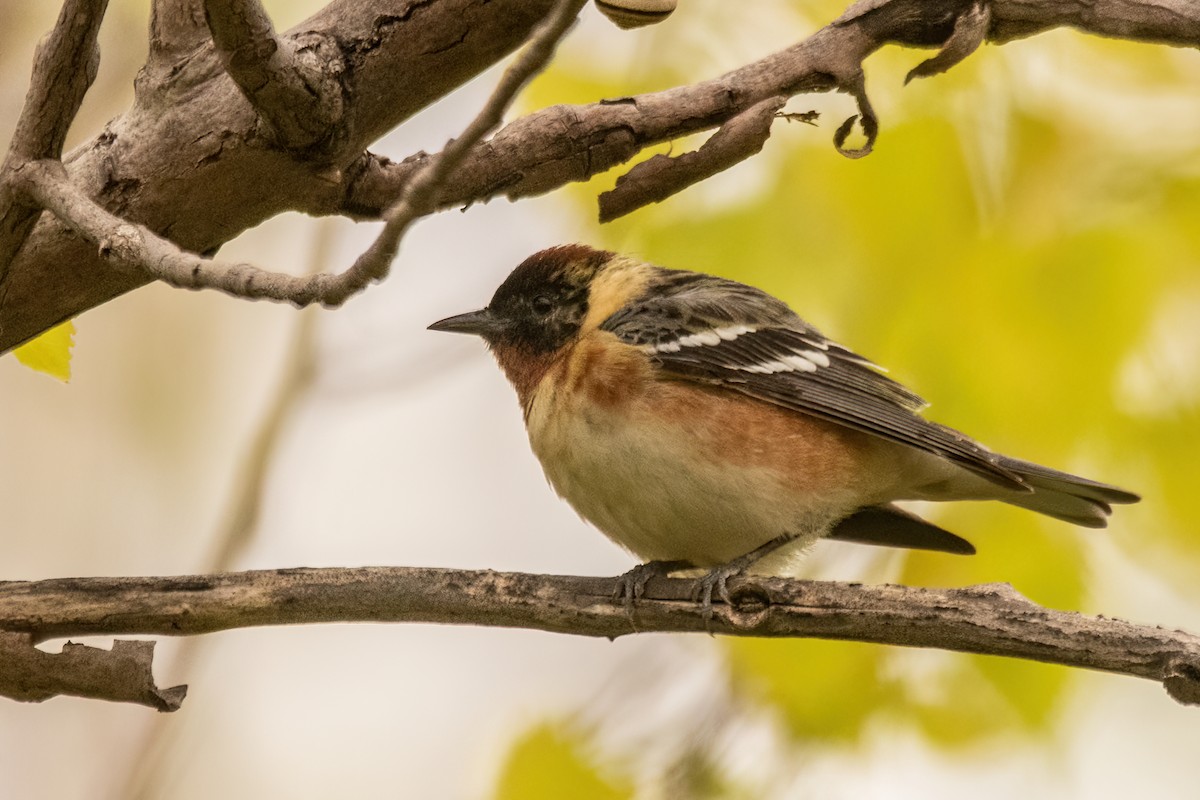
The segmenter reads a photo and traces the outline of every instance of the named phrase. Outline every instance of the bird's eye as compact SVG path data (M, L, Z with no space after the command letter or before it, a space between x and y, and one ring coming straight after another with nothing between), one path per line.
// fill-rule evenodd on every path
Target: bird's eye
M545 295L537 295L532 299L531 304L532 310L537 314L541 316L548 316L554 309L554 304L551 298Z

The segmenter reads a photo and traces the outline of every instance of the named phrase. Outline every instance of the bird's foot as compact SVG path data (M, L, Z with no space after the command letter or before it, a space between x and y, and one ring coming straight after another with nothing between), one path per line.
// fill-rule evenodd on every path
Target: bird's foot
M702 613L707 623L711 621L714 613L712 603L714 595L723 602L730 606L730 594L728 588L728 580L739 576L753 564L793 539L790 534L779 536L728 562L711 570L696 581L693 588L692 599L700 604Z
M742 573L749 564L740 564L741 558L734 561L713 569L697 579L692 589L692 599L700 604L702 614L707 621L711 620L714 614L712 603L714 595L723 602L729 605L730 599L728 588L729 579L736 577Z
M646 584L653 578L669 576L671 572L694 567L691 563L685 560L655 560L640 564L618 577L613 598L622 602L628 613L632 615L634 603L643 595Z

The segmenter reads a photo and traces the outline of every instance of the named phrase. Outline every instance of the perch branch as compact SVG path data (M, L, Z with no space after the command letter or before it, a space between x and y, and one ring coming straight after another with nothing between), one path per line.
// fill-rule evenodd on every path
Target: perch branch
M731 605L716 601L711 619L691 597L693 582L682 578L652 578L631 617L613 594L615 579L417 568L368 567L347 569L286 569L185 577L89 578L0 583L0 629L29 635L32 641L83 635L192 635L253 626L342 622L416 622L525 628L567 634L613 638L637 632L700 632L757 637L809 637L948 650L1020 658L1159 681L1178 703L1200 704L1200 637L1188 633L1039 607L1005 585L987 585L945 590L805 581L746 576L731 582Z

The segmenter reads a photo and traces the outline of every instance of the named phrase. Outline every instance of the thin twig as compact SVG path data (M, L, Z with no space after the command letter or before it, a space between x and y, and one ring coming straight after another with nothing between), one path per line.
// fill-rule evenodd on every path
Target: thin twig
M50 211L81 237L92 243L110 264L125 271L145 271L169 284L191 288L205 283L233 295L251 299L265 298L305 306L319 299L321 289L334 277L328 274L306 277L264 271L250 264L218 262L185 252L172 242L154 233L144 226L128 222L113 214L92 200L72 182L59 162L46 160L28 163L14 175L15 184L42 207Z
M75 187L57 162L38 162L27 166L20 178L25 192L99 249L102 255L125 270L141 270L171 285L191 289L216 289L241 298L278 300L302 307L317 302L333 308L387 275L404 233L416 219L434 211L431 201L446 178L477 142L497 127L521 88L550 61L557 44L572 24L585 0L561 0L531 38L528 46L508 69L478 115L455 141L422 168L384 215L387 224L372 245L345 272L302 277L264 270L249 264L231 264L190 254L141 225L131 224L108 212Z
M371 283L385 278L405 232L414 220L435 210L433 202L439 188L478 142L499 126L505 113L523 87L549 63L560 41L574 22L586 0L559 0L553 10L533 34L528 45L508 68L481 111L462 133L418 172L383 215L385 227L375 241L322 296L322 303L336 306Z
M370 4L334 3L296 28L341 41L354 81L342 128L353 134L317 161L321 164L354 164L343 170L314 168L313 158L264 158L262 148L241 145L252 140L243 103L230 103L221 71L202 72L204 57L189 58L190 28L157 49L140 81L138 107L80 150L95 155L73 163L74 180L83 187L107 186L114 194L98 200L197 251L210 251L237 233L285 210L378 219L432 157L425 154L396 165L362 151L371 141L509 51L551 8L550 0L442 0L435 4L379 0ZM975 0L866 0L799 44L714 80L590 105L554 107L517 120L477 146L436 193L431 207L444 208L504 196L516 198L544 193L626 162L646 146L717 126L765 97L847 88L866 55L889 42L912 46L944 45ZM0 352L6 351L61 321L153 279L144 270L121 276L62 227L47 225L36 228L0 290ZM986 40L995 44L1063 25L1099 35L1193 47L1200 45L1200 5L1191 0L1108 0L1100 5L1052 0L990 0ZM205 270L212 262L196 259L173 265L173 275L184 281L194 267L205 281L258 284L248 271ZM199 7L203 0L157 0L155 16ZM122 127L127 120L154 121L161 108L171 108L167 124L138 129L136 137ZM285 286L255 295L288 301ZM472 33L461 40L448 35L460 23ZM116 161L99 155L118 145L122 158Z

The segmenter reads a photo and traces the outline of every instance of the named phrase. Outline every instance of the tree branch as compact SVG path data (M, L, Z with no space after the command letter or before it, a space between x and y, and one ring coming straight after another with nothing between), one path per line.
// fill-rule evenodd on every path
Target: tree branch
M205 0L152 0L150 10L149 41L149 63L174 63L186 58L188 54L205 46L211 39L211 33L205 20L204 7Z
M100 57L97 38L108 0L66 0L54 28L37 47L29 89L11 141L9 151L0 167L0 290L2 290L8 266L27 238L42 209L31 204L12 189L13 173L28 161L45 158L60 158L67 133L98 70Z
M885 42L866 35L860 26L827 26L796 45L714 79L662 91L583 105L557 105L515 120L470 153L436 201L438 207L450 207L504 196L511 200L542 194L573 181L582 181L631 159L645 147L716 127L760 103L805 92L824 92L861 81L860 62ZM331 196L329 211L364 218L373 218L432 156L422 152L397 164L368 154L348 170L340 195Z
M160 690L153 681L152 662L155 643L147 641L115 641L111 651L67 642L60 654L47 653L34 647L31 635L0 631L0 696L26 702L41 702L52 697L63 695L145 705L160 711L176 711L186 695L186 685Z
M339 305L370 283L385 278L397 252L401 238L414 220L435 210L432 200L474 146L501 124L504 114L528 81L549 63L560 41L574 23L586 0L558 0L557 4L533 34L526 48L506 71L482 109L458 138L425 165L383 215L387 225L372 244L321 296L321 303L333 306Z
M258 0L205 0L205 14L219 61L272 132L280 146L292 150L305 150L331 137L343 111L341 87L337 78L344 69L336 44L327 36L316 34L287 37L277 36L267 12Z
M152 58L139 77L135 108L66 160L71 179L103 207L178 244L183 250L207 254L245 229L285 210L379 218L431 157L423 153L398 165L362 152L377 137L516 47L551 8L553 0L379 0L373 3L337 0L285 36L298 49L307 35L339 42L339 51L319 66L327 74L339 74L346 106L319 156L300 158L260 134L258 118L209 49L152 48ZM1184 46L1200 46L1200 4L1184 0L1106 0L1102 3L1046 0L860 0L839 19L801 43L720 78L662 92L582 106L557 106L514 122L473 149L431 205L441 208L504 196L515 198L542 193L626 162L645 146L716 127L768 97L840 89L858 98L866 147L842 149L853 119L838 129L834 142L849 156L869 151L876 127L862 84L861 60L887 42L945 49L927 71L946 66L978 43L980 32L996 43L1065 25L1099 35ZM90 246L45 219L31 233L0 284L0 353L65 319L146 282L145 275L112 269ZM187 10L201 0L170 0L175 8Z
M170 241L155 234L144 226L130 223L112 214L90 199L72 182L59 162L47 160L27 163L17 174L17 186L81 237L94 245L100 256L113 265L128 273L147 273L171 285L188 287L204 284L241 297L289 300L299 305L307 305L318 299L322 284L317 279L332 279L329 275L303 277L265 271L251 264L219 262L186 252Z
M1200 7L1191 0L1105 0L1101 2L1076 2L1072 0L990 0L991 22L988 40L1000 44L1058 27L1070 27L1084 32L1106 37L1183 47L1200 47Z
M240 232L288 209L306 209L341 182L341 174L373 140L515 50L552 8L555 0L373 0L336 0L284 36L299 42L312 35L337 41L341 87L348 101L335 131L318 156L299 158L262 134L259 117L224 70L212 47L186 48L193 20L165 19L165 15L198 11L201 0L160 0L155 9L151 57L137 78L134 107L64 159L71 181L98 204L131 224L141 225L190 252L208 254ZM35 227L0 281L0 354L60 322L149 281L145 274L114 269L96 248L47 215Z
M861 61L885 43L943 47L940 53L914 70L909 79L938 73L970 54L986 30L987 39L998 44L1055 27L1073 27L1092 34L1200 48L1200 5L1182 0L1113 0L1100 6L1061 0L997 0L983 5L972 0L864 0L851 6L839 19L794 46L714 79L663 91L584 105L558 105L516 120L475 149L435 201L441 207L469 204L503 196L511 200L542 194L573 181L584 181L628 160L646 147L720 125L755 104L773 97L840 89L858 98L867 146L842 152L854 158L869 153L876 126L862 86ZM346 171L340 196L331 197L326 213L342 213L359 218L375 218L430 156L422 152L398 163L369 153ZM840 127L834 142L841 150L855 117Z
M284 301L302 307L316 302L337 307L371 283L385 278L405 230L419 217L430 212L430 199L472 146L497 127L522 86L548 62L586 0L560 0L548 18L534 33L528 46L506 72L480 112L459 137L427 164L405 187L394 207L385 213L388 222L373 244L344 272L337 274L324 273L303 277L269 271L245 263L231 264L188 253L143 226L130 224L102 208L73 185L58 161L43 161L27 164L20 174L18 186L86 240L97 246L100 255L128 272L142 272L173 286L192 289L212 288L242 298Z
M731 581L731 606L715 600L711 619L691 598L693 581L679 578L652 578L631 617L614 594L616 579L414 568L367 567L351 569L289 569L164 578L86 578L0 583L0 629L28 635L32 641L79 635L192 635L252 626L344 622L419 622L524 628L577 635L613 638L637 632L701 632L760 637L808 637L949 650L1026 659L1159 681L1180 704L1200 704L1200 637L1184 632L1041 608L1002 584L946 590L804 581L747 576ZM0 676L9 666L0 658Z
M608 222L652 203L659 202L760 152L770 134L771 126L787 98L773 97L762 101L724 123L698 150L677 156L657 155L635 166L618 179L614 188L600 195L599 202L600 223Z

